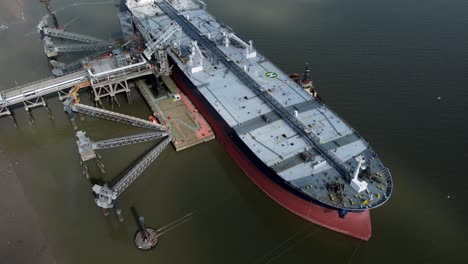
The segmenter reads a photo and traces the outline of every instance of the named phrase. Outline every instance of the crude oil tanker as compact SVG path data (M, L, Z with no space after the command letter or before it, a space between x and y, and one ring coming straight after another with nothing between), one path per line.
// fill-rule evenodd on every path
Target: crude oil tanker
M233 30L219 21L206 11L203 1L188 0L158 1L154 0L127 0L125 4L132 16L135 27L145 39L147 49L144 53L148 60L155 61L158 67L165 68L172 64L172 77L182 92L188 96L210 124L218 140L247 176L272 199L293 213L315 224L367 241L371 235L371 224L369 210L381 206L390 198L393 185L390 173L370 146L356 131L319 99L306 70L303 75L287 75L259 52L255 48L252 41L246 41L236 35Z

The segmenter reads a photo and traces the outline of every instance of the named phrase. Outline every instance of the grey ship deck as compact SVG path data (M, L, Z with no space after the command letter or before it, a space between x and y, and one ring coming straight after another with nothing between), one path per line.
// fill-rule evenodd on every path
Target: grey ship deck
M245 43L235 35L231 29L218 21L203 8L203 4L199 1L179 0L170 2L182 19L196 27L198 35L216 44L217 49L222 52L229 62L237 65L266 93L298 120L317 145L311 145L308 140L275 112L274 108L244 83L235 72L215 56L214 52L201 43L193 43L194 39L184 27L169 39L168 54L178 66L251 150L255 154L280 177L291 186L312 199L334 208L353 210L362 210L379 206L389 198L392 188L392 183L390 174L370 147L347 123L319 100L313 97L255 49L250 43ZM154 36L173 23L174 16L168 16L159 6L168 6L170 3L150 0L128 0L127 5L132 13L151 28ZM368 183L366 190L358 193L350 184L352 176L358 166L357 157L362 157L368 169L360 172L359 179ZM339 166L332 164L335 159Z

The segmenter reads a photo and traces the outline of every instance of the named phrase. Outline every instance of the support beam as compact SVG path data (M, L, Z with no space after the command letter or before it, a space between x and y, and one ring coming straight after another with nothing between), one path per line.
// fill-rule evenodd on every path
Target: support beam
M126 94L130 93L130 89L129 88L128 83L125 79L123 82L115 83L102 86L92 86L92 87L94 94L94 100L96 101L100 101L102 97L103 98L108 96L113 97L120 93L126 93Z
M79 153L83 162L89 160L94 159L98 156L96 155L95 150L112 148L124 146L132 144L142 143L164 137L168 136L167 132L160 131L149 133L143 133L135 135L113 138L105 140L94 142L88 137L86 136L86 132L79 131L75 134L78 140L76 141L78 148Z
M8 107L4 106L0 106L0 117L3 116L7 115L11 115L11 113Z
M24 106L26 111L28 111L32 108L40 106L46 107L46 103L43 97L38 97L30 100L27 100L23 101Z

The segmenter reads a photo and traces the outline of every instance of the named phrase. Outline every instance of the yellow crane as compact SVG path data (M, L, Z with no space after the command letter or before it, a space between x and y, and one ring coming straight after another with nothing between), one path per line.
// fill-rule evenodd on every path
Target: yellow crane
M78 92L80 89L87 87L91 85L90 81L84 81L74 86L74 88L70 90L69 94L74 98L74 102L77 103L79 103Z

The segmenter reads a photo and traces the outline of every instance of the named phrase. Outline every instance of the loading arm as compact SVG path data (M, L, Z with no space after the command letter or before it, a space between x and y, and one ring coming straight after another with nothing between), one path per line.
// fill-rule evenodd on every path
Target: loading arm
M152 42L148 42L148 46L146 50L143 53L148 60L151 60L151 56L155 53L156 50L162 48L167 40L178 31L182 28L174 21L171 21L168 25L157 34L154 41Z

